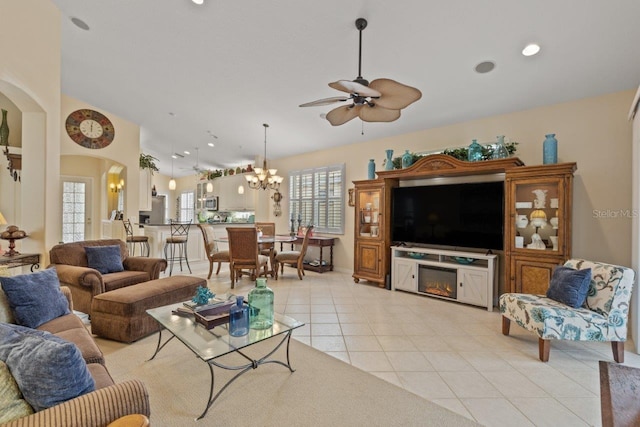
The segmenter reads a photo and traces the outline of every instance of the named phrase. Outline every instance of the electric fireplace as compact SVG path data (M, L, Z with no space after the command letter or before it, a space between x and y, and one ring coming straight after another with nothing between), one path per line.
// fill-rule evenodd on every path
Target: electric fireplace
M426 265L420 265L418 275L418 292L425 293L447 298L456 299L457 297L457 270L453 269Z

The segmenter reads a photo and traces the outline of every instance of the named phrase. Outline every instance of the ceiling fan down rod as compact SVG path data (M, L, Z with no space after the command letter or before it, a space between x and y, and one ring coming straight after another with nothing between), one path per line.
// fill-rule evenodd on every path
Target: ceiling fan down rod
M367 23L366 19L362 18L358 18L355 23L356 27L359 32L359 45L358 68L358 76L355 81L364 85L368 87L368 81L362 77L361 69L362 47L362 31L367 27Z

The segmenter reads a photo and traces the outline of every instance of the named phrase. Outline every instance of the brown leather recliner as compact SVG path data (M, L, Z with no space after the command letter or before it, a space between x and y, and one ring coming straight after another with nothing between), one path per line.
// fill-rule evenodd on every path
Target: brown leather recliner
M70 287L72 293L75 309L91 315L91 303L94 296L108 291L148 281L158 279L161 272L165 270L167 266L166 260L160 258L130 257L125 242L118 239L103 239L59 244L50 249L50 267L55 265L61 285ZM93 268L89 268L85 251L85 246L107 246L109 245L119 245L124 271L106 274L102 274Z

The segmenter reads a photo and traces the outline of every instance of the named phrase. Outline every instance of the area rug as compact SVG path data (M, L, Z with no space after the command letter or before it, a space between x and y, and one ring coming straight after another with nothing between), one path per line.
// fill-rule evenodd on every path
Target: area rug
M130 345L95 338L104 353L108 369L116 382L134 378L142 380L148 389L151 406L151 425L156 426L215 425L238 426L477 426L478 424L392 384L292 339L290 353L294 373L279 365L267 363L241 376L224 391L202 420L194 422L206 406L210 382L209 368L180 342L174 338L152 361L147 361L154 352L158 333ZM216 378L216 392L234 373L214 367ZM286 360L286 355L282 347L276 354L277 359ZM255 357L261 343L246 351Z

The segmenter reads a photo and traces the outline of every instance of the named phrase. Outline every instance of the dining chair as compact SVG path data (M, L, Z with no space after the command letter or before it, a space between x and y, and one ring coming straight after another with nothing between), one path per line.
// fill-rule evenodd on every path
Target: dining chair
M268 265L269 257L259 254L257 228L253 227L227 227L229 248L230 268L231 288L234 288L236 277L241 277L243 270L251 270L251 280L255 280L256 276L267 276L268 272Z
M180 222L170 219L170 229L171 235L165 239L164 254L169 266L169 276L171 276L174 262L178 261L180 264L180 271L182 271L182 261L184 260L189 270L190 274L192 273L188 260L187 248L188 242L188 235L192 220L185 222ZM176 249L178 253L176 254Z
M213 225L207 224L198 224L198 226L202 232L205 248L205 252L209 261L209 271L207 279L211 278L214 263L217 262L218 264L216 275L218 275L220 271L221 265L223 262L228 263L230 262L229 250L219 251L215 237Z
M142 256L148 257L150 253L150 249L149 240L148 236L134 235L133 226L130 220L126 218L123 222L126 234L126 242L129 249L131 253L131 256L135 256L136 245L140 245L140 251ZM146 254L144 253L146 248Z
M259 246L260 254L263 255L268 256L270 260L271 274L274 278L275 261L275 257L278 252L275 246L275 242L270 243L260 243ZM256 222L255 225L257 229L262 231L262 236L275 237L276 233L276 228L274 222Z
M283 251L275 256L275 268L276 280L278 277L278 266L282 275L284 271L284 264L288 264L297 268L298 277L301 281L305 274L304 271L304 259L308 247L310 236L314 226L310 226L306 230L302 245L299 251L291 250L293 251Z

